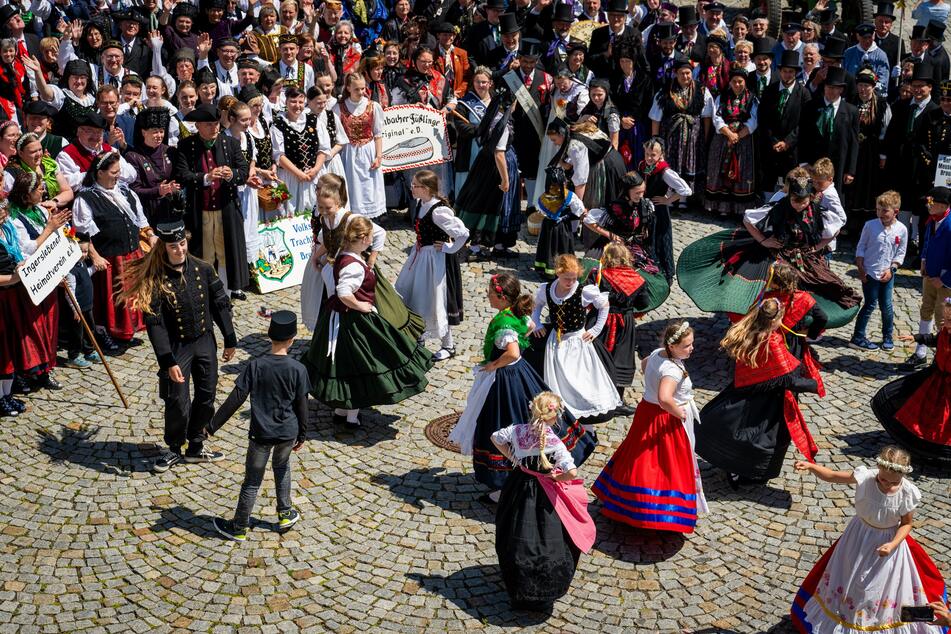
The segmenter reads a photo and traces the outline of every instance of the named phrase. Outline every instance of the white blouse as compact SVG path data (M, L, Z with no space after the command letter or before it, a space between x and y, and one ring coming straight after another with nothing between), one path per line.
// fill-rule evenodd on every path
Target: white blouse
M714 99L708 89L704 87L703 106L700 115L701 118L712 118L714 111ZM662 122L664 118L663 109L660 104L661 92L658 92L655 96L648 116L653 121Z
M593 305L598 311L598 318L596 323L587 331L595 337L600 333L607 320L609 309L609 293L602 293L596 286L588 284L582 288L582 305L586 308ZM541 324L541 311L547 304L549 283L541 284L536 293L532 321L536 324ZM556 284L551 294L555 305L561 305L564 301L573 296L577 289L579 282L575 282L568 293L562 297L558 297L557 281L549 284Z
M372 225L372 238L370 250L374 252L379 252L383 250L385 245L386 231L376 223L371 221ZM339 209L332 220L328 223L331 229L336 229L342 221L347 211L343 209ZM317 236L317 240L320 244L324 244L323 235L323 229L321 229ZM358 214L352 214L350 217L351 221Z
M368 106L372 106L373 110L373 123L372 128L373 138L382 137L383 125L383 110L379 103L372 101L365 97L362 97L359 102L354 102L348 98L345 101L347 110L351 113L351 116L360 116L365 112ZM338 103L333 106L332 111L339 116L342 104Z
M281 156L285 154L285 143L283 134L276 124L270 127L270 132L272 147L272 156L273 160L277 165ZM307 117L305 113L302 113L297 121L292 121L289 117L287 113L281 115L285 119L292 129L302 134L305 127Z
M590 164L587 149L580 141L572 138L569 142L564 161L573 167L571 181L576 187L587 184L590 168Z
M438 199L434 198L421 205L417 217L422 218L431 212L434 223L442 230L449 235L450 240L444 243L441 252L447 254L453 254L460 250L465 244L469 236L469 231L464 224L449 207L443 204L437 205Z
M687 374L681 360L672 360L660 355L664 352L664 348L658 348L652 352L648 358L644 373L644 381L645 385L643 398L649 402L659 405L659 389L661 381L664 377L673 378L677 383L673 396L676 402L681 404L693 399L691 379Z
M885 494L879 489L876 479L878 470L859 465L852 473L857 482L854 500L857 517L874 527L883 529L897 527L902 516L913 511L920 503L922 498L920 490L906 477L902 479L901 486L895 493Z
M97 184L92 187L102 193L139 227L144 228L150 225L145 216L141 202L135 192L121 184L109 190ZM74 227L78 232L87 234L91 237L99 234L99 229L93 218L93 209L78 195L73 201L72 218ZM125 194L130 194L135 203L135 209L131 208Z
M500 429L492 434L492 440L498 444L508 446L517 464L526 458L540 455L538 439L530 424L516 424ZM563 443L548 426L546 430L546 443L545 452L554 468L564 472L576 468L571 455Z
M330 153L333 148L330 143L330 136L327 124L327 117L331 115L334 119L336 134L336 144L341 146L349 144L349 139L338 115L334 112L330 112L325 108L321 113L317 115L318 123L317 131L318 133L318 150L329 157Z
M721 97L718 96L714 105L712 116L714 131L718 133L720 130L728 125L719 115ZM754 100L750 109L750 117L743 125L748 128L750 136L754 133L757 127L758 107L758 101Z

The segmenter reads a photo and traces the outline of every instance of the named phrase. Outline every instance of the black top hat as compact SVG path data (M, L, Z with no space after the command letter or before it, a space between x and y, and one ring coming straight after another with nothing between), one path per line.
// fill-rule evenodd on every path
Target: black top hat
M191 112L185 116L185 121L198 123L199 122L209 123L214 122L218 122L220 119L220 115L219 110L215 106L208 104L200 104Z
M863 68L856 74L855 78L856 84L869 84L873 86L877 84L877 78L874 72L871 68Z
M855 33L862 36L871 36L875 31L875 26L869 23L864 23L855 27Z
M827 70L826 78L824 82L826 86L837 87L842 87L846 86L846 71L840 67L829 66Z
M699 24L699 17L695 5L691 5L681 6L678 10L678 23L681 27Z
M271 313L271 319L268 331L268 337L274 341L286 341L293 338L297 335L297 317L294 312L287 310L278 310Z
M542 52L542 45L538 40L526 38L521 40L518 51L518 55L521 57L525 57L536 58L540 56Z
M558 21L570 23L574 21L575 17L571 6L564 3L558 2L554 7L551 19L553 21Z
M802 14L798 11L786 10L781 11L781 25L783 30L785 31L792 25L797 25L801 31Z
M19 8L12 4L6 4L0 8L0 26L5 25L8 20L14 16L20 14Z
M456 34L456 28L453 24L443 21L436 24L432 31L435 34L447 33Z
M176 243L186 239L186 231L184 222L181 220L165 223L158 223L154 228L155 235L161 240L166 243Z
M922 25L913 25L910 40L917 40L928 39L925 33L926 26Z
M607 0L605 11L611 13L628 13L628 4L626 0Z
M837 18L835 9L831 9L827 8L822 10L817 14L817 18L820 24L826 24L830 23L835 22Z
M751 53L751 58L764 55L767 56L772 56L772 47L769 40L766 38L755 38L753 42L753 49ZM798 57L798 52L796 52L796 53Z
M651 37L655 38L659 41L673 39L677 39L677 33L674 24L669 22L658 22L650 29Z
M942 22L931 20L928 24L925 31L925 37L937 42L944 42L944 34L947 26Z
M925 196L931 198L933 202L946 204L951 203L951 189L943 186L932 187Z
M785 68L783 67L799 69L801 68L801 61L799 53L794 50L783 50L780 59L779 68Z
M506 8L506 4L505 0L487 0L483 6L484 8L491 9L503 10Z
M886 2L882 2L877 4L876 10L872 17L882 16L894 20L896 19L895 10L895 5L892 3Z
M820 56L831 59L843 59L845 50L847 47L847 41L841 38L834 37L828 37L825 44Z
M500 34L509 34L521 31L521 27L517 21L517 17L515 13L505 13L500 15L499 20L499 24Z
M136 126L142 130L158 128L163 129L167 129L170 121L170 113L166 108L160 107L147 107L140 111L136 116Z
M36 100L34 101L29 101L24 107L24 114L29 115L45 116L52 118L59 112L50 104L41 100Z
M94 111L85 111L76 115L74 118L75 123L77 127L92 127L104 130L108 127L106 122L102 115Z
M934 71L932 64L923 62L915 63L912 71L911 82L922 81L927 83L933 86L935 82Z

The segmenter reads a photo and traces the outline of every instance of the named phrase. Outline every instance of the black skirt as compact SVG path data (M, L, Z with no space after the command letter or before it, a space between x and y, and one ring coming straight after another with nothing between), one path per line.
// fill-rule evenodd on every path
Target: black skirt
M496 550L499 560L502 578L514 609L549 610L553 603L568 592L580 555L580 550L575 546L547 496L534 476L527 474L520 469L514 469L507 479L501 493L496 514Z
M951 447L928 441L913 433L895 418L896 414L915 393L918 389L935 371L934 365L890 382L881 388L870 401L872 410L885 430L894 438L896 442L917 457L929 461L951 464Z
M461 268L459 260L459 252L451 254L445 254L445 262L447 293L447 316L448 324L452 326L458 325L462 322L464 317L463 306L463 296L461 272Z
M604 346L605 351L610 353L614 366L614 384L619 387L626 387L631 385L636 372L637 357L636 350L636 322L634 309L615 310L612 306L609 316L609 322L598 335L598 339ZM613 349L608 351L607 345L609 338L613 338ZM615 327L610 326L612 321L617 322Z
M542 220L540 233L538 238L534 266L535 270L541 273L552 276L554 275L554 261L561 254L574 254L575 248L575 238L570 218L557 223L547 217Z

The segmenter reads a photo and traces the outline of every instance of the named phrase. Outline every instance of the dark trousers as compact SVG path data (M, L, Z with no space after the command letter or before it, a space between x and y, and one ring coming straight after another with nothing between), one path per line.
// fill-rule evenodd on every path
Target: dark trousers
M295 440L282 442L272 445L264 444L249 440L245 469L245 477L240 491L239 498L234 517L234 524L238 527L247 528L265 472L269 456L271 457L272 467L275 483L275 491L278 513L291 509L291 480L290 457Z
M160 395L165 405L165 429L164 440L172 451L179 452L184 442L189 441L188 453L197 453L201 451L202 442L200 436L202 430L212 418L214 413L214 401L217 382L217 347L214 335L210 332L190 342L173 342L171 346L184 378L182 383L173 382L166 371L160 371L159 378ZM192 399L190 385L194 382L194 397Z

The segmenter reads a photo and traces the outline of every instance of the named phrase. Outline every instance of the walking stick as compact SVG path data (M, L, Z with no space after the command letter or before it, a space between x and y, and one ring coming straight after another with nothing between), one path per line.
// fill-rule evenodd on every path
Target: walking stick
M71 289L67 284L62 284L73 310L77 313L82 324L105 368L119 396L124 408L128 409L129 405L99 345L93 332L84 317L80 306Z

